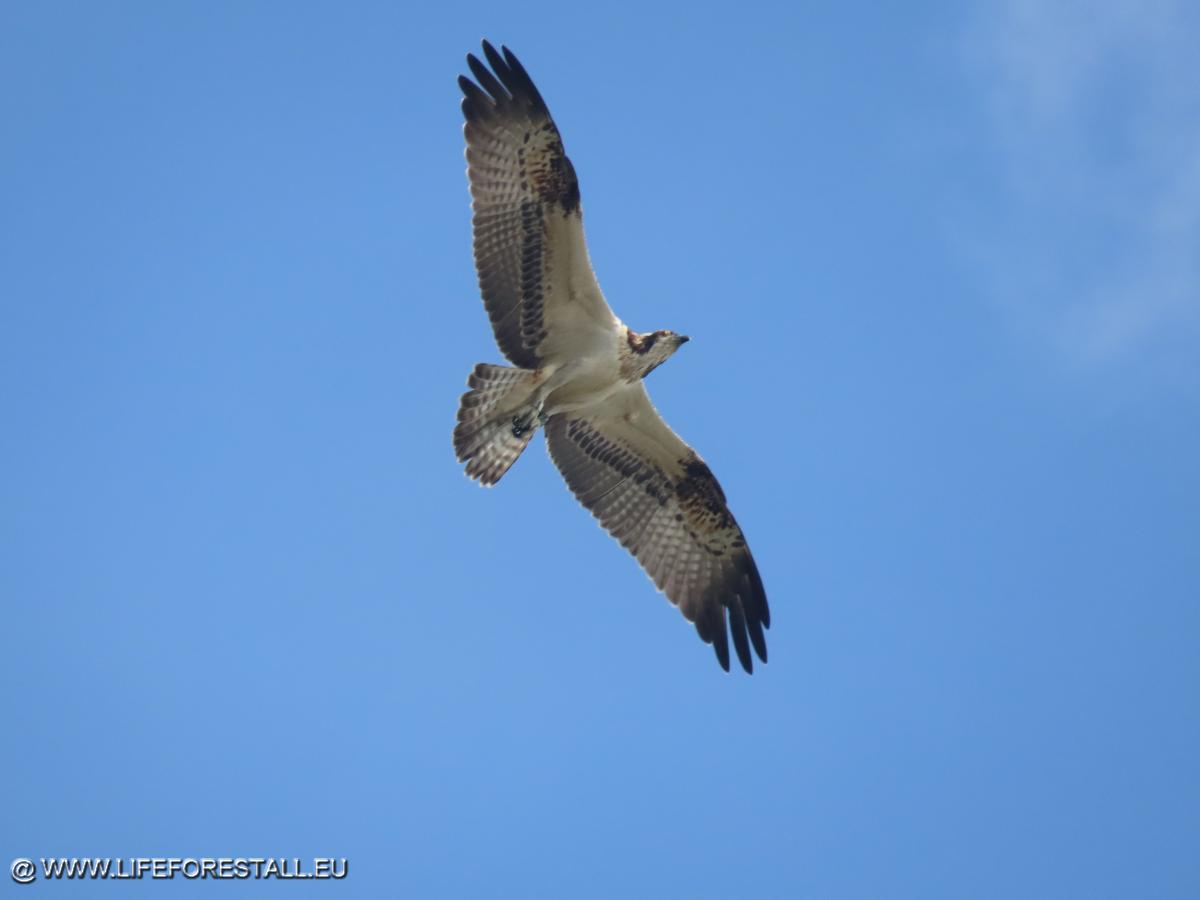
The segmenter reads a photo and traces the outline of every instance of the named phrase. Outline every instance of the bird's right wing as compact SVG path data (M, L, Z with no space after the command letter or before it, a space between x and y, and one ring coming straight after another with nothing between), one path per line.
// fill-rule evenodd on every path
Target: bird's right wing
M517 367L538 368L546 358L579 356L609 340L616 321L601 292L589 262L583 230L578 181L548 109L523 66L506 47L499 53L485 40L483 51L491 70L472 54L466 58L477 83L461 75L469 179L473 205L474 255L481 290L499 347Z
M667 426L652 405L641 381L599 406L552 416L546 426L549 453L576 497L624 547L634 555L653 581L695 626L702 640L713 645L721 666L730 669L725 613L738 657L745 671L752 672L751 644L762 662L767 660L764 629L769 627L770 615L763 584L743 534L729 510L720 486L703 460Z

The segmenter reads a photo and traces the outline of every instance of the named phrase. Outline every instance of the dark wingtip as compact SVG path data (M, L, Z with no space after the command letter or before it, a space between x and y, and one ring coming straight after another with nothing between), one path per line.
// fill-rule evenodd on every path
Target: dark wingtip
M722 622L713 639L713 646L720 665L726 672L730 672L730 658L727 633L722 616Z
M738 591L739 597L737 601L744 612L744 621L756 654L765 663L767 659L767 652L764 630L770 628L770 612L765 590L758 568L751 554L746 550L738 568L742 574L742 582Z
M719 643L714 642L714 647L719 664L726 673L730 672L730 661L727 648L725 648L725 653L722 655Z
M747 564L749 581L756 601L757 613L757 619L761 621L764 628L770 629L770 612L765 590L760 574L752 556L747 552Z
M761 661L767 663L767 650L762 625L758 620L748 618L747 622L750 639L756 653Z
M504 44L499 51L485 39L482 43L483 54L495 75L514 100L519 99L549 118L549 111L541 95L527 71L514 52ZM483 87L491 89L485 82ZM478 73L473 66L472 71Z
M747 621L740 602L735 598L733 602L728 609L729 627L738 659L742 667L747 674L753 674L753 666L747 634Z
M492 44L485 39L482 43L482 47L485 58L492 69L501 80L507 82L505 76L509 73L509 68L503 57L496 50Z
M494 100L498 105L510 101L510 94L506 89L479 59L470 53L467 58L469 67L477 82Z
M478 122L486 119L494 114L495 105L493 100L477 85L464 75L459 75L458 84L464 96L461 107L465 119L469 122Z

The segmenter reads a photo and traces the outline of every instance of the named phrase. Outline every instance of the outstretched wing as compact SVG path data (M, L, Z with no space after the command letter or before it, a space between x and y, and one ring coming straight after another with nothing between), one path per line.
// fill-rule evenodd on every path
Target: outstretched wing
M653 581L684 614L705 642L712 643L722 668L730 669L725 613L738 657L745 671L752 672L751 643L762 662L767 660L764 629L769 627L769 610L761 578L742 532L728 508L720 486L703 460L669 428L654 408L641 382L599 406L550 417L546 430L550 454L578 500L636 557Z
M541 96L520 62L506 47L499 53L486 40L481 46L491 70L472 54L467 61L478 84L461 75L469 180L473 203L474 254L482 295L501 351L517 366L534 369L553 354L576 355L611 332L615 320L599 288L589 262L583 231L578 182L556 127Z

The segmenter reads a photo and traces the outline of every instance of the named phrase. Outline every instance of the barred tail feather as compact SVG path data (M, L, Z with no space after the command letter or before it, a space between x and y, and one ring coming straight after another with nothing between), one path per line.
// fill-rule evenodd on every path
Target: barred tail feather
M458 461L466 463L466 475L489 486L498 482L520 455L532 438L533 428L526 431L519 437L513 435L512 415L527 399L534 385L534 374L531 370L479 363L468 378L469 391L461 397L454 434L454 445Z

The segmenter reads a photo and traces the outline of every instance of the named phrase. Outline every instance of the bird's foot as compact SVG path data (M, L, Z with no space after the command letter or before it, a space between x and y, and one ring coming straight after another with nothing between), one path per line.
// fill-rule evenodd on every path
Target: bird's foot
M519 438L523 437L529 432L545 424L548 419L540 403L525 412L514 416L511 423L511 432L514 437Z

